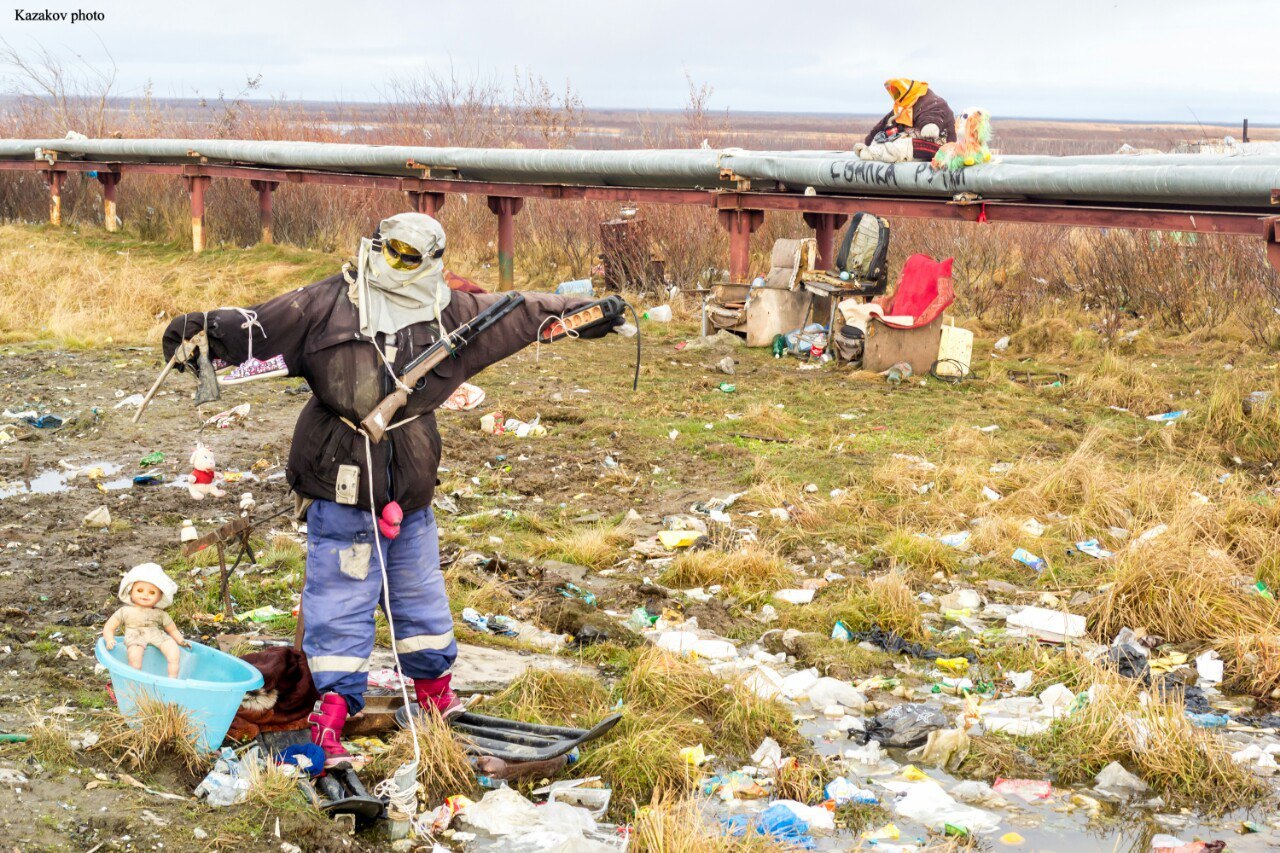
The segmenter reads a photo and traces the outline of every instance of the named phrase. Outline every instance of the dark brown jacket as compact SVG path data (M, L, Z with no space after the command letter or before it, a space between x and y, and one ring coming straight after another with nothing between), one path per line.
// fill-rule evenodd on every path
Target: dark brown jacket
M940 129L939 142L946 143L955 139L955 117L947 102L929 88L916 102L913 107L913 126L916 131L930 123L936 124ZM871 145L876 135L891 126L896 126L900 132L910 129L893 121L893 112L891 111L875 124L864 140L865 145Z
M348 464L360 467L358 506L368 509L369 497L364 438L340 418L357 425L394 387L370 339L359 334L357 311L347 297L347 284L340 274L281 295L251 308L262 328L253 328L253 357L262 361L282 354L290 376L304 377L313 393L297 419L286 475L290 486L302 497L334 500L338 466ZM393 498L407 514L431 504L441 455L441 441L433 412L469 377L531 344L543 322L589 301L540 293L527 293L525 302L436 368L399 413L396 420L419 417L391 431L371 448L374 492L378 510ZM172 320L164 336L164 356L169 359L180 341L199 331L207 315L211 356L236 365L248 357L248 333L244 315L232 309L184 314ZM439 338L436 323L420 323L402 329L394 336L396 373ZM443 318L446 328L457 328L501 296L454 291ZM590 331L582 337L600 337L608 328Z

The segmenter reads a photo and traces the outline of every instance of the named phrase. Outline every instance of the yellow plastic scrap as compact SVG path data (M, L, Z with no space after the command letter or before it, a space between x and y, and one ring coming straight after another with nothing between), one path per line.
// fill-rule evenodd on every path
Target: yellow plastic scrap
M999 837L999 839L1003 844L1010 845L1014 845L1022 843L1025 840L1022 836L1015 832L1009 832Z
M957 675L963 675L968 671L969 665L969 661L963 657L957 657L953 658L940 658L933 661L941 670Z
M867 831L862 834L862 838L869 840L896 840L900 838L900 832L894 823L889 823L873 831Z
M1148 658L1148 665L1152 673L1160 674L1169 672L1186 663L1188 659L1188 654L1180 652L1171 652L1168 654L1158 658Z
M690 747L685 747L679 750L679 756L689 765L693 767L699 767L709 759L702 744L696 746Z
M703 535L697 531L687 530L672 531L668 530L659 531L658 536L663 546L668 549L681 548L691 546L697 539Z
M906 780L914 782L921 781L928 779L927 774L910 764L903 767L899 775Z

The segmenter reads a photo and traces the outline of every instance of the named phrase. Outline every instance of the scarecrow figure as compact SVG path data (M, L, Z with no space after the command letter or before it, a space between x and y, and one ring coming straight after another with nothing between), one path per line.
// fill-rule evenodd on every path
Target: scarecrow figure
M350 759L339 739L347 717L363 709L378 606L389 612L395 628L395 647L405 676L412 678L419 707L451 716L464 708L450 687L450 670L458 652L439 559L437 524L431 506L442 450L434 412L466 379L534 342L542 325L583 305L589 300L535 293L419 382L381 441L370 443L358 424L396 387L406 363L500 298L496 295L450 290L443 275L444 231L435 218L407 212L384 219L374 237L361 239L357 259L335 275L247 309L226 308L176 317L163 335L166 359L199 330L206 330L211 357L239 365L251 358L283 366L289 376L304 377L313 393L297 419L286 474L307 525L308 547L301 611L304 622L303 650L321 699L310 718L312 738L325 752L327 767ZM612 329L611 323L582 331L582 338L599 338ZM388 594L383 602L381 569L385 564Z
M892 109L874 125L861 144L855 144L854 149L863 160L893 163L917 160L930 161L941 145L955 139L955 117L947 102L935 93L925 81L894 78L885 82L885 88L893 100Z

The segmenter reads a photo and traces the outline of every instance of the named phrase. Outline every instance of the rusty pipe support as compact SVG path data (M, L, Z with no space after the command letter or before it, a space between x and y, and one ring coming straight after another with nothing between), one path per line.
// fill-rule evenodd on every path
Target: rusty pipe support
M841 214L804 212L803 221L810 227L814 229L817 246L817 255L816 264L818 269L823 270L833 269L835 264L835 238L838 231L848 219L847 215Z
M109 232L116 232L121 224L117 211L116 190L121 175L117 172L99 171L96 176L97 179L102 186L103 204L103 218L105 230Z
M407 191L413 210L437 218L439 210L445 205L446 195L441 192L415 191Z
M49 224L60 227L62 221L61 212L61 205L62 187L66 177L66 171L51 170L44 172L44 178L49 187L50 193Z
M204 219L205 209L205 192L211 180L208 176L195 175L185 177L190 200L192 238L192 248L194 253L201 253L205 247Z
M508 291L514 289L514 217L523 207L524 199L517 197L491 196L486 199L489 209L498 216L498 241L499 291Z
M763 223L764 210L730 209L722 209L717 212L720 223L730 234L730 281L738 283L745 283L750 267L750 242L752 233Z
M260 243L269 245L274 242L273 231L273 195L278 186L278 182L270 181L250 180L251 187L258 192L260 232Z

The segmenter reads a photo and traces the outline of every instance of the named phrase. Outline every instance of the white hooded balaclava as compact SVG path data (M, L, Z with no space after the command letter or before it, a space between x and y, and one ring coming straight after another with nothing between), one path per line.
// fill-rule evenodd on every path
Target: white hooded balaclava
M422 213L402 213L382 220L377 238L362 238L354 270L349 266L343 270L349 285L348 296L358 310L361 333L372 337L377 332L392 334L409 325L437 320L449 302L451 293L443 276L444 230L436 219ZM394 240L415 250L422 258L421 263L412 269L396 269L386 249L388 242Z
M162 597L156 606L161 609L166 609L172 604L174 596L177 592L177 584L165 573L160 565L153 563L145 563L133 567L122 578L118 591L118 597L125 605L132 605L132 600L130 595L133 584L140 581L150 583L155 586L161 591Z

